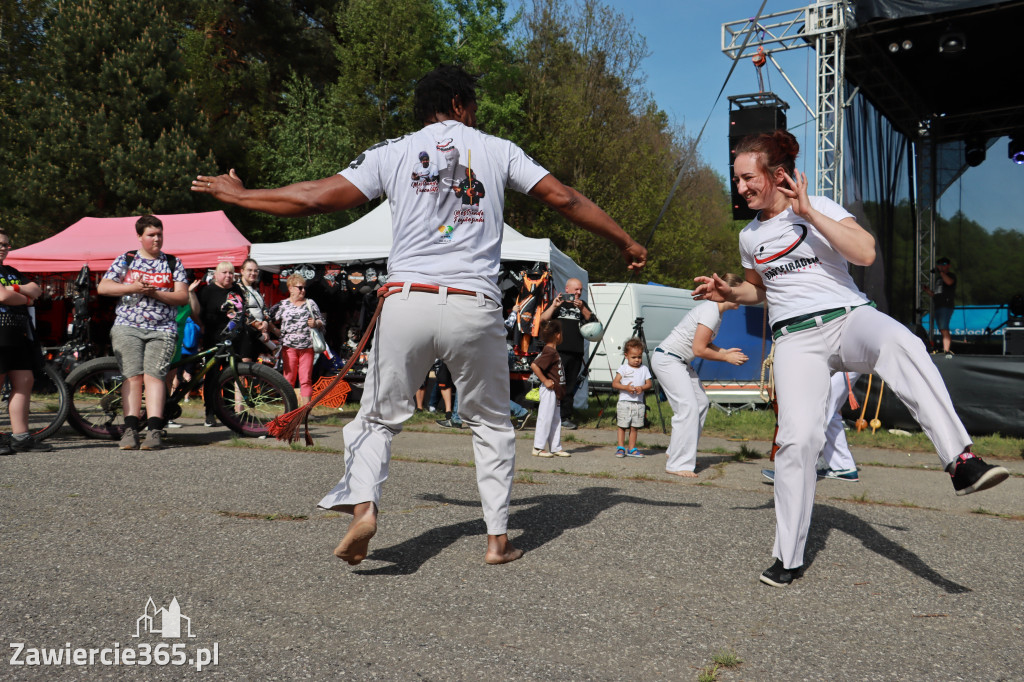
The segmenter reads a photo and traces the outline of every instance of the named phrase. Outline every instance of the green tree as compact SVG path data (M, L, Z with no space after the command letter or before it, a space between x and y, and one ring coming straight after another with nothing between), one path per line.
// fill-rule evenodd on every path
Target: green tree
M197 169L214 162L204 141L204 125L175 43L180 30L159 5L118 0L78 0L57 3L54 15L44 24L45 40L36 54L35 76L19 85L10 110L4 110L2 123L12 141L4 192L17 198L5 210L4 219L21 231L23 242L47 237L81 217L183 212L194 210L187 184Z
M416 80L437 65L439 54L438 36L443 32L442 18L435 3L430 0L350 0L337 15L338 36L336 49L339 62L339 77L329 93L332 100L341 111L344 122L357 146L365 148L383 139L397 136L422 125L412 119L412 97Z
M643 277L667 284L690 287L693 275L705 273L710 259L727 259L726 253L735 253L735 241L730 249L723 248L725 237L733 241L736 233L729 231L728 202L720 179L699 158L684 131L671 129L666 115L658 109L645 89L641 63L647 55L646 44L626 19L595 0L569 4L538 0L523 25L521 66L526 128L522 146L557 177L585 194L601 206L635 238L645 242L681 168L683 173L679 189L668 207L652 243L650 265ZM624 279L625 275L618 255L599 239L566 223L559 215L516 197L510 197L506 219L515 227L533 236L547 236L588 270L592 281Z
M259 160L249 157L254 141L265 140L269 133L265 127L273 114L280 113L287 81L292 73L299 73L320 89L334 82L338 74L334 48L336 29L334 18L343 0L295 0L291 2L267 0L180 0L177 20L182 28L180 45L187 70L194 80L197 99L209 122L210 140L221 169L233 167L246 176L250 175L250 165L259 165Z
M340 170L357 152L350 135L344 125L340 110L324 97L308 78L294 74L286 84L282 112L270 114L266 122L267 139L254 143L253 158L258 160L257 173L255 186L277 186L330 176ZM359 216L355 211L295 219L284 219L262 214L245 213L234 218L237 224L245 224L251 240L294 239L318 234L345 226Z

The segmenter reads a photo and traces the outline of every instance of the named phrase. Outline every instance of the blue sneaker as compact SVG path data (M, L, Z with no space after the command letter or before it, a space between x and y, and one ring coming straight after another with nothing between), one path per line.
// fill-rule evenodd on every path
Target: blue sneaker
M835 470L827 468L817 470L817 474L818 478L841 480L849 482L859 482L859 474L857 468Z

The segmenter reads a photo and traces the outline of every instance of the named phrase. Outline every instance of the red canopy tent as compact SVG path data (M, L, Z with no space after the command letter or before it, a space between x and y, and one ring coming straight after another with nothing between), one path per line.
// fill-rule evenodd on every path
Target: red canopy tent
M57 234L41 242L12 251L4 263L26 273L50 273L77 272L86 263L93 272L104 273L118 254L141 247L134 229L138 216L113 218L84 218ZM238 268L249 253L250 242L241 234L221 210L206 213L158 215L164 225L164 251L178 257L185 268L210 268L227 259Z

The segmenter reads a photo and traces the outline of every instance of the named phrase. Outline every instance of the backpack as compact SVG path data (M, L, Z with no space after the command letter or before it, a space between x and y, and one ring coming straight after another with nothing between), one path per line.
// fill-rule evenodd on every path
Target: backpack
M172 277L172 279L177 262L177 258L171 254L163 253L165 260L169 266ZM137 254L137 250L132 250L125 253L126 261L126 270L129 268L134 259Z

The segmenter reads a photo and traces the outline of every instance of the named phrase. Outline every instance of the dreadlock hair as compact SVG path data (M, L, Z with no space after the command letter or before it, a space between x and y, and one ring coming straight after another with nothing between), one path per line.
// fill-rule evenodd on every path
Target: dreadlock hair
M425 124L436 114L454 115L452 100L457 98L463 107L476 101L475 87L476 79L459 66L443 65L423 76L417 83L415 88L413 113L417 121Z

